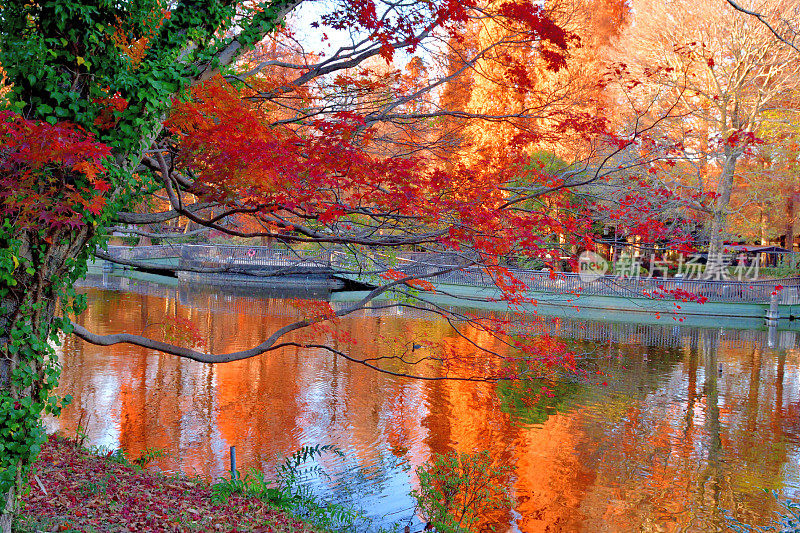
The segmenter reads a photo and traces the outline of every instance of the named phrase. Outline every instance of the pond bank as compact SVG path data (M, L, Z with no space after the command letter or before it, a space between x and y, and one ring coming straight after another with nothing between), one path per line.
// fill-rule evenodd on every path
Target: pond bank
M52 435L43 447L30 480L30 491L24 496L22 517L14 529L19 532L64 531L118 532L129 531L145 532L156 531L232 531L266 533L313 533L313 528L272 507L261 499L232 495L223 502L214 502L210 485L200 479L171 476L136 469L120 462L120 454L111 452L99 453L79 447L75 442Z

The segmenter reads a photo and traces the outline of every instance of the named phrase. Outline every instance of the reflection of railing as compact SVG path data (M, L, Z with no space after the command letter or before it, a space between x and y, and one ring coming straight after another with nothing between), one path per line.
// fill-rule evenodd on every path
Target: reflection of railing
M646 346L673 347L684 347L689 343L698 341L710 330L676 325L661 325L591 321L582 321L560 318L528 322L524 326L527 333L547 334L559 338L585 340L604 343L609 342L621 344L636 344ZM766 346L768 341L768 332L759 330L725 330L724 339L730 345L742 347L749 346ZM780 336L781 347L793 347L797 345L798 335L795 331L781 331ZM714 334L720 333L715 329Z
M152 281L137 280L125 277L110 276L102 276L95 274L89 274L80 280L74 285L77 287L88 287L101 288L106 290L119 291L129 293L173 299L177 299L179 294L179 290L177 286L171 286L165 285Z
M675 324L661 325L589 320L560 317L533 317L528 315L512 318L509 314L483 309L463 309L468 315L479 318L510 320L510 332L524 331L529 334L544 334L563 339L583 340L604 343L613 343L678 348L689 346L700 341L708 334L720 335L720 329L711 330ZM302 317L302 313L294 303L294 298L327 300L329 294L277 293L266 293L262 296L254 296L252 291L233 292L203 289L192 286L170 287L153 282L139 281L113 277L103 282L102 276L93 276L79 283L84 287L94 287L158 297L177 301L182 305L203 312L262 316L266 315L288 317L294 319ZM747 347L766 346L770 344L769 331L726 329L721 337L728 346ZM414 308L369 308L356 314L360 316L376 316L400 318L410 320L430 320L436 315L418 306ZM775 345L780 348L796 348L800 339L800 333L793 331L778 331ZM336 310L350 304L340 302L331 304Z
M390 255L376 252L359 256L335 250L305 251L282 247L211 245L177 245L173 246L123 247L109 247L109 255L125 259L142 260L179 257L181 266L223 269L227 272L249 274L315 272L356 278L360 281L378 283L380 274L392 269L408 276L421 277L438 284L448 284L487 288L496 287L496 273L491 274L485 269L456 262L457 255L405 253ZM780 304L800 305L800 278L752 281L660 278L635 278L612 276L604 276L592 281L584 281L578 274L508 268L507 272L533 292L608 296L701 299L718 302L745 303L767 303L776 291ZM513 280L503 279L507 283Z

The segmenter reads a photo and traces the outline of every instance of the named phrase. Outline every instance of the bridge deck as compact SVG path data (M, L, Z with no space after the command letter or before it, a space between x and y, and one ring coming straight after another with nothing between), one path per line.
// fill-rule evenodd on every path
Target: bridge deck
M439 293L449 293L455 296L481 297L490 300L498 298L500 294L495 280L483 269L475 267L462 267L452 264L452 258L441 254L402 254L391 256L376 253L357 257L334 250L313 253L280 248L216 245L177 245L140 247L109 247L109 253L114 257L156 263L177 263L178 267L224 269L224 273L183 273L185 281L224 284L239 278L245 280L254 278L264 284L326 283L332 288L341 287L335 279L356 282L368 286L376 286L387 281L381 275L391 270L430 281ZM706 312L731 316L763 316L763 310L774 296L782 307L800 306L800 278L749 281L604 276L592 281L584 281L578 274L508 268L508 272L526 288L526 296L556 305L575 305L574 299L580 296L580 305L606 308L613 303L609 299L637 301L647 300L646 310L660 312L675 311L675 302L679 300L682 311L689 313L703 301ZM635 309L643 307L641 302L621 307Z

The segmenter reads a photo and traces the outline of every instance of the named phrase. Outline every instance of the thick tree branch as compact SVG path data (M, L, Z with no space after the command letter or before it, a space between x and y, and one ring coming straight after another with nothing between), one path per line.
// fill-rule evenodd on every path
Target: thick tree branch
M219 73L221 69L231 64L246 51L247 46L242 43L241 36L239 35L217 53L214 61L207 63L193 80L192 84L196 84L204 82L212 78ZM259 37L253 41L258 42L276 29L281 24L288 13L301 4L303 0L276 0L264 9L276 9L272 16L271 24L264 24L262 28L259 32Z
M274 332L269 338L262 343L250 349L231 353L214 355L179 346L173 344L155 340L139 335L124 333L105 335L94 334L79 324L72 322L73 333L80 338L92 344L103 346L109 346L117 344L130 344L193 360L204 363L221 363L235 361L254 357L283 346L276 343L279 338L291 332L311 325L313 321L303 320L283 327Z
M121 343L126 343L135 345L209 364L229 362L246 359L283 348L292 347L307 349L324 349L351 362L359 364L378 372L394 376L417 380L434 381L494 382L512 379L508 377L489 377L429 376L388 370L380 367L370 360L362 360L351 356L345 352L326 345L309 343L290 342L274 343L277 338L296 329L308 326L309 323L298 322L280 329L266 341L260 345L247 350L220 355L211 355L140 336L126 333L107 335L98 335L91 332L82 326L72 322L73 332L76 336L89 343L102 346L108 346ZM417 364L422 361L417 361L409 364Z

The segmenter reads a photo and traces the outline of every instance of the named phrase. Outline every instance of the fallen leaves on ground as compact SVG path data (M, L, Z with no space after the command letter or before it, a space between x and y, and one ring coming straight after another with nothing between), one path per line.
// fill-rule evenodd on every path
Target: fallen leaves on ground
M23 519L20 525L20 531L151 532L180 532L184 531L276 533L311 533L310 527L259 499L234 495L223 503L212 502L210 486L202 480L167 476L157 473L139 471L115 461L111 457L81 449L71 441L53 435L43 448L30 479L30 490L23 498Z

